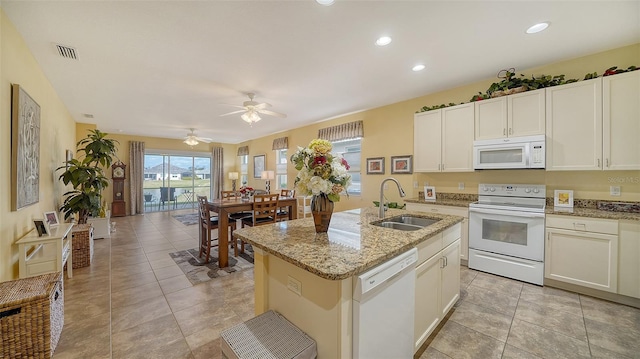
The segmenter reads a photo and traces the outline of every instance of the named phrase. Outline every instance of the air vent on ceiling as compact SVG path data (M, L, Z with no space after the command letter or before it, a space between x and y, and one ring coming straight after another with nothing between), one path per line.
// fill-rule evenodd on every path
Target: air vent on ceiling
M55 44L56 49L59 55L62 57L75 60L78 60L76 49L71 47L59 44Z

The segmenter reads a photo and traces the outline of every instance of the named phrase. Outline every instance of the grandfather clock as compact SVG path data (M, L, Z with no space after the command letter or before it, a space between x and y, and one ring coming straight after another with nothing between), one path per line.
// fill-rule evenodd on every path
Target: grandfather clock
M113 164L112 167L113 193L112 211L111 216L116 217L126 216L126 204L124 200L124 187L125 173L126 165L120 161Z

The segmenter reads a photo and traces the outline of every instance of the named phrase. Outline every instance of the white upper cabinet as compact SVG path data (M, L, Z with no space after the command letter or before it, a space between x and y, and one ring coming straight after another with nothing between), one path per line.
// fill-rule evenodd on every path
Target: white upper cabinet
M454 172L473 171L473 148L474 126L474 106L471 102L438 110L434 110L414 115L414 172Z
M496 139L510 137L541 135L545 135L545 89L525 92L498 98L478 101L475 102L475 140Z
M602 168L602 78L590 80L552 87L546 89L546 170L597 170Z
M607 170L640 170L640 70L626 73L603 77L603 157L604 161L603 168Z

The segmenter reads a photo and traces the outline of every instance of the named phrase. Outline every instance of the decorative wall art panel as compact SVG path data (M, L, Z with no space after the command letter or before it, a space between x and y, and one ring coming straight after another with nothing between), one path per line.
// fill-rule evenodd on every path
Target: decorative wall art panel
M12 210L15 211L38 202L39 198L40 118L40 106L17 84L12 84L12 135L11 139L12 149L11 179L12 185Z

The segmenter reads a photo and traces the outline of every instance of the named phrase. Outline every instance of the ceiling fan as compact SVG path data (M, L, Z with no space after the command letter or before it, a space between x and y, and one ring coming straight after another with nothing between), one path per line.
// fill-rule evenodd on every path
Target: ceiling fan
M271 107L271 105L267 103L260 103L253 101L255 94L253 93L248 93L249 101L243 102L242 106L236 105L228 105L235 107L242 108L242 110L233 111L219 116L226 116L235 114L242 113L241 118L250 124L254 123L262 119L258 114L263 114L282 118L286 118L286 114L281 113L273 111L266 109Z
M191 132L186 136L183 142L188 145L190 146L194 146L201 142L205 143L209 143L213 141L211 138L199 137L195 134L194 130L196 130L194 128L190 128Z

